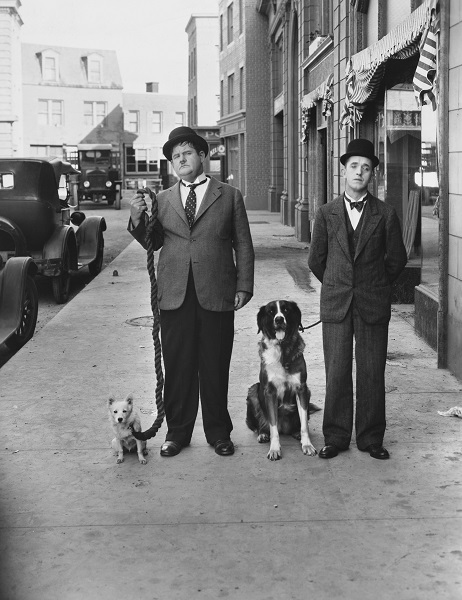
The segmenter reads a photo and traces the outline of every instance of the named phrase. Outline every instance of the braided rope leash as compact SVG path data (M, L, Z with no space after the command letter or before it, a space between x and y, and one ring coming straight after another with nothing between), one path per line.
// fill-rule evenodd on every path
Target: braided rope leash
M163 396L164 377L162 367L162 352L159 334L160 326L160 315L158 303L158 295L157 282L155 274L153 240L153 231L158 215L158 206L156 196L150 188L145 188L136 192L142 194L147 193L152 201L151 215L146 226L147 267L151 285L151 306L153 317L152 335L155 354L154 358L156 379L156 402L157 416L152 426L144 432L136 432L132 430L133 435L136 439L145 441L154 437L161 426L165 415Z

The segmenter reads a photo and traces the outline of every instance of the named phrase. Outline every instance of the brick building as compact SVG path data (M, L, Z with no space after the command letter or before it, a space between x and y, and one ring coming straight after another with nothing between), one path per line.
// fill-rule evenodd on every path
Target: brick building
M224 147L217 124L220 114L219 59L219 39L218 18L217 14L192 14L185 28L188 38L188 125L208 141L210 150L204 165L205 172L219 179L223 179L224 171Z
M248 209L267 209L271 205L268 193L270 177L270 142L269 127L271 106L268 91L269 71L270 65L267 38L267 23L265 17L255 10L255 0L237 0L233 2L219 0L220 93L221 100L219 125L220 135L224 140L226 156L224 178L242 191Z

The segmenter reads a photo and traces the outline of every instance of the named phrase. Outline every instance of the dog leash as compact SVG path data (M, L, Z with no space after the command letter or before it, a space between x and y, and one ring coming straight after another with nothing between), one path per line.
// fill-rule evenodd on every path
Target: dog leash
M155 436L162 424L165 413L163 398L163 391L164 379L162 367L162 352L159 334L160 326L160 315L158 303L158 297L157 282L155 274L154 260L153 237L152 232L157 221L158 207L156 196L151 189L147 187L137 191L137 193L148 194L152 202L151 215L146 226L147 267L151 285L151 307L153 315L153 320L152 335L155 353L154 361L155 365L156 381L156 400L157 416L152 426L144 432L136 432L132 429L133 436L139 440L145 441Z
M318 321L308 326L304 326L301 324L300 323L299 330L299 331L304 332L304 331L309 329L321 323L321 320L318 320Z

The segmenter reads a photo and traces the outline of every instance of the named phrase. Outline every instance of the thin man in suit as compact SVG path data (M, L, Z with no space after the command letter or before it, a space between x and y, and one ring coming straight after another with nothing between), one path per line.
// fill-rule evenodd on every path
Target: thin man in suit
M163 148L164 155L170 161L180 181L170 188L158 194L158 222L153 234L154 249L161 248L157 270L158 295L161 323L161 337L165 372L164 401L168 431L160 453L166 457L176 456L190 442L197 414L200 394L204 430L207 441L220 456L232 455L235 449L230 437L233 426L228 410L228 381L234 334L234 312L246 305L253 295L254 273L254 252L246 210L240 190L204 174L203 165L208 152L208 142L187 126L173 129ZM131 200L129 231L144 246L147 207L142 193Z
M386 426L385 403L385 372L391 304L392 285L404 268L407 261L399 220L393 207L372 196L367 189L379 160L374 154L373 143L364 139L354 139L349 144L346 152L340 159L345 180L345 194L320 207L316 213L308 263L312 272L322 282L320 304L326 377L326 390L323 429L325 445L318 455L322 458L331 458L348 449L351 440L354 414L352 365L354 339L356 370L356 409L355 420L356 444L359 450L368 452L375 459L389 459L389 452L382 446Z

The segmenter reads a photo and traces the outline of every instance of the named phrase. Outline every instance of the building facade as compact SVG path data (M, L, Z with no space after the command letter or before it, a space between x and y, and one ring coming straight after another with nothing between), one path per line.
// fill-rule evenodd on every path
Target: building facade
M218 16L209 14L193 14L188 22L185 30L188 36L188 125L208 141L210 150L203 167L206 173L220 179L224 177L225 156L224 147L217 124L220 114L219 61L219 39Z
M220 118L218 122L221 137L224 141L226 157L225 162L225 179L242 191L248 209L268 209L270 205L268 195L268 184L270 177L270 143L269 126L271 102L268 93L269 70L270 66L267 33L267 22L264 16L255 10L255 0L220 0L219 6L220 94Z
M123 87L115 51L62 47L33 44L22 44L22 87L23 109L22 119L24 128L23 151L27 156L57 156L62 157L76 151L78 144L112 144L116 151L120 149L123 128L122 91Z
M168 162L163 155L162 148L171 130L186 124L186 96L163 95L159 93L159 83L150 81L146 86L146 93L122 93L124 124L122 138L122 146L124 169L125 187L132 189L149 186L154 189L159 189L168 187L173 183L172 172Z
M22 22L19 12L21 4L20 0L0 0L0 78L1 82L0 91L0 157L19 156L22 150L22 107L21 78L21 51L20 30Z
M125 188L134 189L148 185L157 189L171 185L172 179L169 165L162 153L162 147L171 129L186 124L186 97L159 94L159 83L147 82L145 93L124 93L117 57L115 51L30 44L21 44L22 64L21 76L23 109L20 120L23 130L21 153L28 156L59 157L75 162L79 148L94 144L110 144L117 162L121 164L121 175Z

